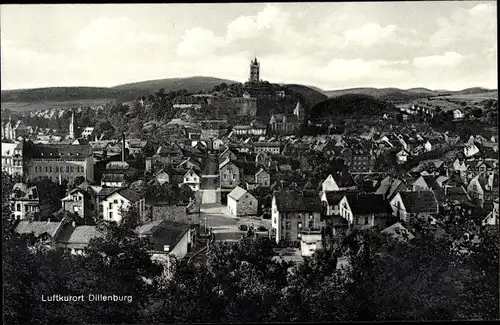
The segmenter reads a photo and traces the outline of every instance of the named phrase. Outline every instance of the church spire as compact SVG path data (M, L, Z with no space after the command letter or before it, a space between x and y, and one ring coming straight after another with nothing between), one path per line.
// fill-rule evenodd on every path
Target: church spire
M74 112L72 112L71 121L70 120L69 131L69 137L70 139L74 139L75 138L74 135Z

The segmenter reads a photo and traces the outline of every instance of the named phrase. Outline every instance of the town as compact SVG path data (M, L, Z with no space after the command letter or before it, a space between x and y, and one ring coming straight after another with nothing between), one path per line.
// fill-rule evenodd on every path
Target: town
M414 88L413 92L379 97L357 93L324 94L307 86L270 83L261 77L267 61L254 56L248 64L248 80L243 83L222 83L204 91L174 90L162 87L131 99L96 105L15 110L2 107L2 199L7 282L8 319L13 323L131 323L252 322L477 319L498 319L498 233L499 229L498 96L476 88L455 93ZM40 297L80 297L93 295L128 297L105 305L83 299L58 304ZM34 310L22 316L21 310Z

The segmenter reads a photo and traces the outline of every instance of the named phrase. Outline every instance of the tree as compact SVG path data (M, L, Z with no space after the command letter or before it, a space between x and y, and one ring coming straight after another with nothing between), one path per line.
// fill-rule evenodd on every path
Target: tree
M72 183L71 188L74 188L78 186L84 182L85 180L86 179L82 176L79 176L75 178Z

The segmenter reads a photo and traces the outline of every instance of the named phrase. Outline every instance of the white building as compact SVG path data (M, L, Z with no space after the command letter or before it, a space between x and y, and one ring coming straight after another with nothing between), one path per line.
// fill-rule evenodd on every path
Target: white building
M227 199L227 206L230 213L235 216L246 216L250 215L254 216L257 215L258 207L258 200L250 193L246 190L238 186L228 194Z
M200 188L200 176L195 172L193 168L190 168L186 173L183 178L183 184L185 184L189 186L193 191L198 191Z
M114 192L109 195L102 201L103 215L104 220L109 221L114 221L120 223L123 217L122 212L127 210L131 208L136 210L138 217L143 217L145 214L145 199L136 192L127 188L125 188Z

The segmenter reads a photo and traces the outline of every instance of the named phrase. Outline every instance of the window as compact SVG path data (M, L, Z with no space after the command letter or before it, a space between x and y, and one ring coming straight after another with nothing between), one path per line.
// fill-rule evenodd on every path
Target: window
M364 224L367 225L368 225L369 221L369 217L367 217L369 216L365 217L365 221Z
M56 165L55 170L56 173L59 172L59 169Z
M289 230L291 229L291 222L287 221L289 222L286 222L286 229Z
M70 170L70 172L73 173L73 167L71 165Z
M15 210L20 211L21 211L21 205L19 202L17 205L17 209Z
M312 220L310 221L309 222L309 229L310 229L314 228L314 224Z
M225 180L227 180L227 176L225 173L223 176L224 181Z
M121 200L121 204L124 204L124 202L125 201Z
M110 201L109 205L109 209L112 209L112 203Z
M46 165L45 170L46 174L48 171L48 167Z
M99 205L99 212L103 212L103 206L101 205Z
M68 165L66 168L66 172L69 173L70 169Z
M118 200L116 199L112 202L115 204L119 203L118 202Z
M113 217L113 212L109 212L109 219L112 219Z

